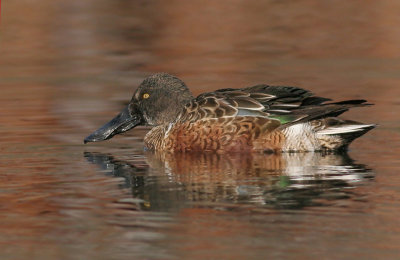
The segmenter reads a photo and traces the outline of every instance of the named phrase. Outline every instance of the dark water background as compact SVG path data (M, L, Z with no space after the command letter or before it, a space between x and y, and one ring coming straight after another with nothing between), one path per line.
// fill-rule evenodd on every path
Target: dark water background
M0 259L398 259L400 252L400 86L400 1L323 1L317 0L287 1L226 1L40 0L8 0L2 2L0 44ZM159 71L169 72L182 78L195 94L220 88L249 86L259 83L294 85L308 89L321 96L342 99L366 98L376 106L348 112L345 117L368 123L378 123L379 127L353 143L348 155L297 154L293 155L169 155L144 152L142 140L147 128L139 128L105 142L83 146L83 138L118 112L144 77Z

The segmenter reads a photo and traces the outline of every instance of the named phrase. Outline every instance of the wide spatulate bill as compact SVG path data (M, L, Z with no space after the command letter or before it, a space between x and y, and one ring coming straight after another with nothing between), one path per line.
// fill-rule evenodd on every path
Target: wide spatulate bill
M131 110L129 105L122 110L123 111L107 123L88 136L84 139L84 143L93 142L103 141L111 138L115 135L125 132L138 125L141 124L142 120L140 115Z

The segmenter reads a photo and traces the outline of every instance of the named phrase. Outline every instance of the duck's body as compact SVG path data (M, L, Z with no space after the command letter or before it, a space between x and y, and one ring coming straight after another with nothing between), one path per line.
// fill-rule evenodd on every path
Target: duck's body
M365 100L352 100L334 103L326 103L329 99L314 96L311 92L295 87L259 85L252 87L240 89L224 89L202 94L195 99L182 81L168 74L160 73L147 78L137 90L127 108L119 115L107 124L85 139L85 142L104 140L140 124L145 124L154 126L147 134L144 141L147 148L157 150L175 152L202 151L231 152L249 152L254 151L281 152L298 152L345 149L354 139L362 135L375 126L341 119L336 117L352 107L368 105Z

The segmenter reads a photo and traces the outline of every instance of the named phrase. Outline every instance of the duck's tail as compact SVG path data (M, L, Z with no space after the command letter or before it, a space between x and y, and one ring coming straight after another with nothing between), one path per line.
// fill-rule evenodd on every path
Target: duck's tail
M365 124L358 122L349 120L345 120L335 117L329 117L321 119L312 121L311 123L313 126L322 147L327 150L335 150L346 149L349 144L355 139L363 135L377 126L374 124Z

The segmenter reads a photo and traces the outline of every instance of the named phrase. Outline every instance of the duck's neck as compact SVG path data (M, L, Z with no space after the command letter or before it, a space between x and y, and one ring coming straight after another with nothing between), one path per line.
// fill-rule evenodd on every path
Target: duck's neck
M145 145L148 149L153 150L164 150L165 144L165 138L170 124L165 124L157 126L154 127L145 135L144 140Z

